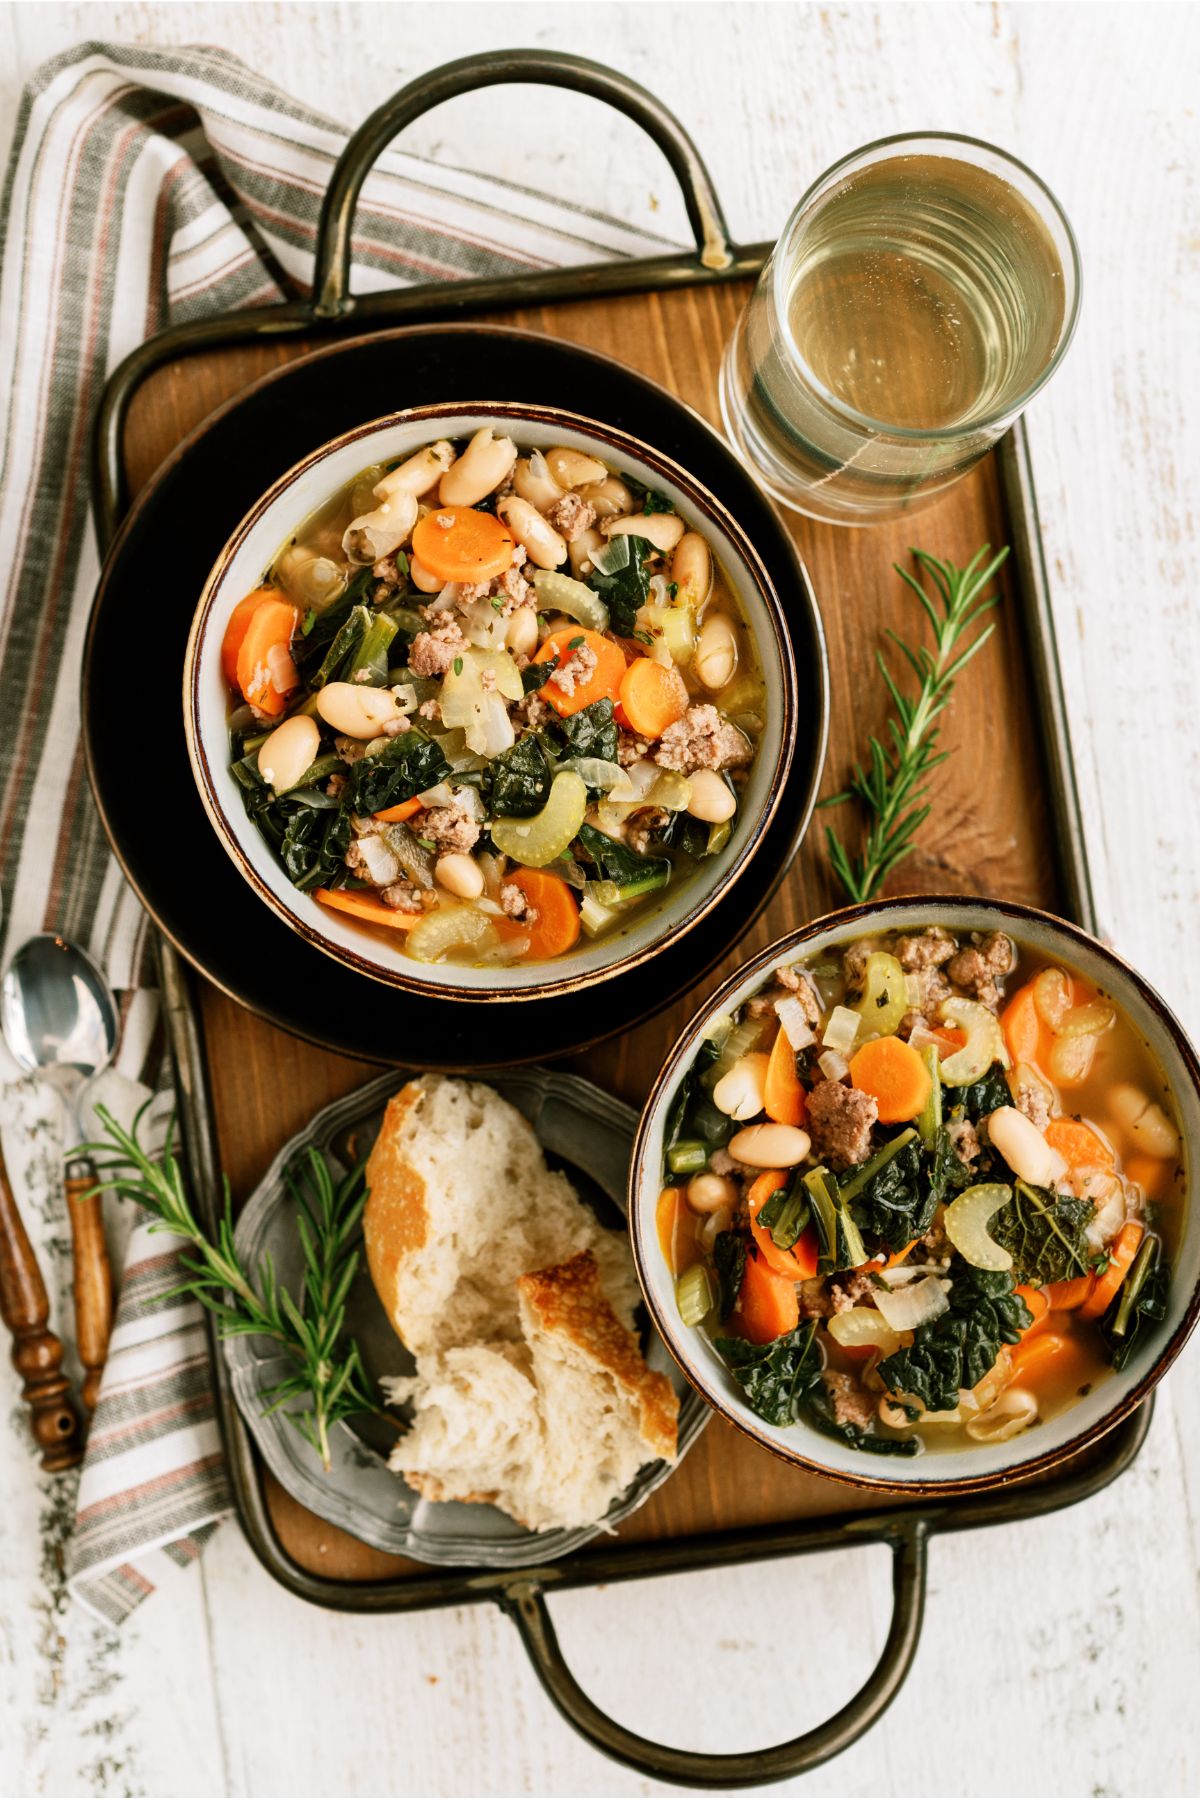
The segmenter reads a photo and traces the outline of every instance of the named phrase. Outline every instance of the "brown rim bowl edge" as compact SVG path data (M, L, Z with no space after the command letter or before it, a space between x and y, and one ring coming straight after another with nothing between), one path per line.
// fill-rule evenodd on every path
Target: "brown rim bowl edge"
M630 434L563 409L509 402L484 401L413 407L386 414L331 439L283 473L234 529L204 585L189 634L183 673L183 708L188 757L206 813L228 855L252 889L306 943L379 983L426 997L479 1003L546 998L581 991L646 963L664 943L686 935L746 872L779 805L794 749L798 688L793 649L780 596L755 549L727 507L676 462ZM733 856L716 881L693 876L681 885L680 917L663 906L647 916L656 926L643 940L585 970L513 985L501 969L485 983L467 985L466 979L431 979L417 970L454 969L455 965L419 965L397 955L389 962L365 953L366 932L301 916L305 905L319 913L319 904L295 891L246 816L221 800L215 769L227 769L227 735L213 732L211 701L205 726L202 687L220 647L210 627L216 606L250 589L261 577L263 558L235 573L255 530L285 496L335 456L378 434L425 426L429 429L386 455L405 454L432 435L458 436L488 420L503 420L519 439L537 426L539 443L552 431L600 448L606 462L635 462L682 497L685 517L728 543L736 560L725 570L745 611L765 678L777 688L779 719L773 766L754 772L763 797ZM266 561L322 499L309 498L291 513ZM340 485L344 476L326 482L323 498ZM363 450L363 465L379 459Z
M1175 1361L1200 1317L1200 1224L1187 1203L1179 1245L1173 1257L1167 1317L1136 1351L1125 1370L1105 1377L1087 1396L1006 1443L918 1455L907 1462L888 1458L889 1479L870 1472L879 1459L829 1440L805 1425L772 1427L749 1410L721 1361L699 1332L683 1327L674 1303L674 1286L658 1243L655 1210L661 1186L663 1125L671 1100L709 1022L749 998L774 967L801 954L841 946L873 931L942 923L956 930L1005 930L1019 942L1061 957L1110 993L1152 1050L1170 1085L1183 1138L1185 1170L1190 1178L1194 1146L1200 1144L1200 1061L1182 1026L1152 987L1119 956L1075 925L1017 902L923 895L882 900L829 913L773 942L709 995L677 1039L643 1108L630 1173L629 1221L639 1281L657 1329L686 1376L722 1418L785 1462L858 1488L931 1499L995 1489L1040 1474L1091 1447L1144 1400Z

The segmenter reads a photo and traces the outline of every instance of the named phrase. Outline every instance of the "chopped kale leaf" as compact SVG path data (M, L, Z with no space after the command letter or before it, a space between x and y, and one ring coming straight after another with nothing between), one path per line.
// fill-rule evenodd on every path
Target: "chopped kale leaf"
M915 1329L913 1343L880 1362L879 1373L888 1390L917 1400L929 1411L949 1411L958 1405L959 1389L975 1387L991 1369L1003 1345L1016 1343L1033 1318L1023 1300L1013 1292L1015 1281L1011 1273L978 1270L956 1255L950 1265L949 1311Z
M1068 1195L1059 1195L1017 1180L1011 1201L992 1216L988 1231L996 1243L1012 1253L1015 1281L1042 1285L1088 1273L1092 1256L1085 1233L1095 1211L1091 1202Z
M350 767L341 799L344 807L355 814L366 815L393 807L436 785L450 773L450 766L439 744L415 729L392 737L376 755L364 757Z

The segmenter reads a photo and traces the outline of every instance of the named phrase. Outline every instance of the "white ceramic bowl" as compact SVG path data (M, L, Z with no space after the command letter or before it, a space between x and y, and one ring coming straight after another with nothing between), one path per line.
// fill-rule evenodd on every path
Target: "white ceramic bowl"
M794 659L780 599L762 562L726 508L671 460L622 432L557 409L487 403L474 408L421 406L365 424L319 448L281 477L235 529L208 579L196 610L186 652L183 693L188 755L208 815L235 864L265 902L302 936L318 948L379 981L429 994L473 1000L534 998L585 987L647 960L664 940L681 937L744 874L780 801L794 748L797 689ZM707 866L667 891L661 905L634 915L627 927L547 963L474 969L455 964L420 963L336 914L293 886L246 814L230 765L227 720L230 700L220 663L220 646L233 608L258 583L286 540L310 514L364 466L401 458L437 437L461 438L495 422L523 448L559 443L590 452L668 495L685 521L704 533L735 589L740 606L753 634L767 689L767 722L730 842Z
M746 1405L740 1389L703 1334L682 1324L675 1301L674 1281L658 1240L655 1211L662 1184L664 1122L677 1089L711 1022L748 999L777 965L834 948L871 933L941 923L953 931L1000 931L1070 965L1111 995L1154 1052L1171 1086L1182 1134L1188 1185L1200 1142L1200 1060L1176 1019L1147 983L1111 951L1073 925L1017 904L921 896L852 908L819 920L771 944L714 993L679 1036L643 1112L632 1165L629 1216L638 1273L655 1325L684 1372L717 1412L781 1458L854 1485L940 1494L986 1489L1046 1468L1081 1450L1119 1422L1148 1394L1178 1354L1200 1315L1200 1224L1189 1205L1179 1249L1172 1262L1167 1318L1143 1336L1125 1369L1109 1375L1067 1410L1004 1443L885 1460L860 1452L801 1423L786 1428L769 1425Z

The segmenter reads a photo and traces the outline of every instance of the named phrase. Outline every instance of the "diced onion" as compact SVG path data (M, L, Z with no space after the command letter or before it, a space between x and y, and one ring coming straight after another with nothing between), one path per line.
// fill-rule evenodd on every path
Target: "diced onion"
M398 880L401 874L401 864L379 835L371 834L357 839L358 849L370 879L375 886L382 888L390 885Z
M876 1305L890 1327L897 1332L913 1330L939 1317L949 1309L946 1287L941 1279L931 1275L916 1283L894 1292L884 1289L877 1290L875 1294Z
M811 1046L816 1040L802 1004L795 996L789 995L775 1003L774 1009L792 1050L798 1052Z
M1111 1029L1116 1019L1115 1007L1109 1001L1099 1000L1070 1009L1059 1027L1059 1033L1062 1037L1071 1038L1082 1036L1099 1036Z
M630 538L624 534L610 539L591 555L592 567L602 575L611 575L628 566L631 560L632 550Z
M822 1053L818 1060L818 1065L826 1079L832 1081L842 1081L849 1072L849 1065L845 1057L838 1051L829 1050Z
M878 1350L887 1357L900 1347L901 1340L896 1332L877 1309L857 1306L831 1316L828 1321L828 1333L841 1347L870 1347Z
M955 996L944 1001L940 1008L940 1018L966 1032L966 1041L962 1047L941 1060L940 1073L943 1083L954 1086L968 1085L982 1077L995 1061L1008 1068L1010 1060L997 1015L979 1002Z
M1012 1188L1003 1183L980 1183L967 1188L946 1208L943 1221L947 1237L968 1263L977 1268L992 1271L1006 1271L1012 1268L1012 1254L993 1240L987 1231L990 1218L1012 1199Z
M589 788L608 792L624 780L624 771L619 765L597 758L581 757L566 760L556 766L560 769L571 770L578 774Z
M855 1011L839 1004L833 1008L821 1039L823 1047L847 1055L854 1047L862 1021L860 1015Z
M719 1056L710 1068L705 1079L710 1089L745 1055L756 1048L762 1038L766 1025L766 1018L747 1017L732 1027L722 1042Z

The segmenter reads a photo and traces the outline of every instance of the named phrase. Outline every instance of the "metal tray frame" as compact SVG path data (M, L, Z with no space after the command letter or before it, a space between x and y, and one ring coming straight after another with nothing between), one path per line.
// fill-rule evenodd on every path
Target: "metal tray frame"
M236 1409L225 1360L212 1341L218 1410L237 1514L251 1546L268 1572L294 1595L333 1609L374 1615L490 1601L512 1618L546 1693L564 1717L591 1745L653 1779L721 1790L796 1777L845 1749L874 1724L899 1691L913 1661L922 1626L928 1543L935 1535L1043 1516L1094 1495L1129 1468L1147 1436L1152 1400L1107 1436L1098 1457L1043 1484L938 1504L871 1509L798 1522L584 1550L555 1563L512 1571L434 1569L397 1580L345 1584L311 1574L289 1559L271 1524L251 1438ZM711 178L687 132L654 95L614 70L567 54L519 50L465 57L422 75L377 109L350 139L333 172L320 214L312 298L226 314L166 330L134 351L109 378L94 425L92 487L101 551L107 551L129 502L121 449L132 396L151 372L188 354L263 338L356 336L393 325L465 317L482 311L745 280L757 275L773 246L732 242ZM443 101L487 86L520 82L564 87L609 103L641 126L664 154L680 185L696 242L693 250L530 275L425 285L355 297L350 293L351 233L359 192L374 162L403 128ZM766 1561L866 1543L892 1549L893 1616L880 1659L861 1689L822 1725L765 1750L709 1755L658 1744L628 1730L602 1712L576 1682L561 1652L547 1606L547 1594L715 1566ZM1091 932L1097 928L1026 434L1019 421L998 446L999 475L1013 539L1017 594L1045 732L1051 806L1067 913ZM210 1228L218 1217L222 1182L195 977L165 938L157 938L167 1034L173 1055L184 1150L196 1203Z

